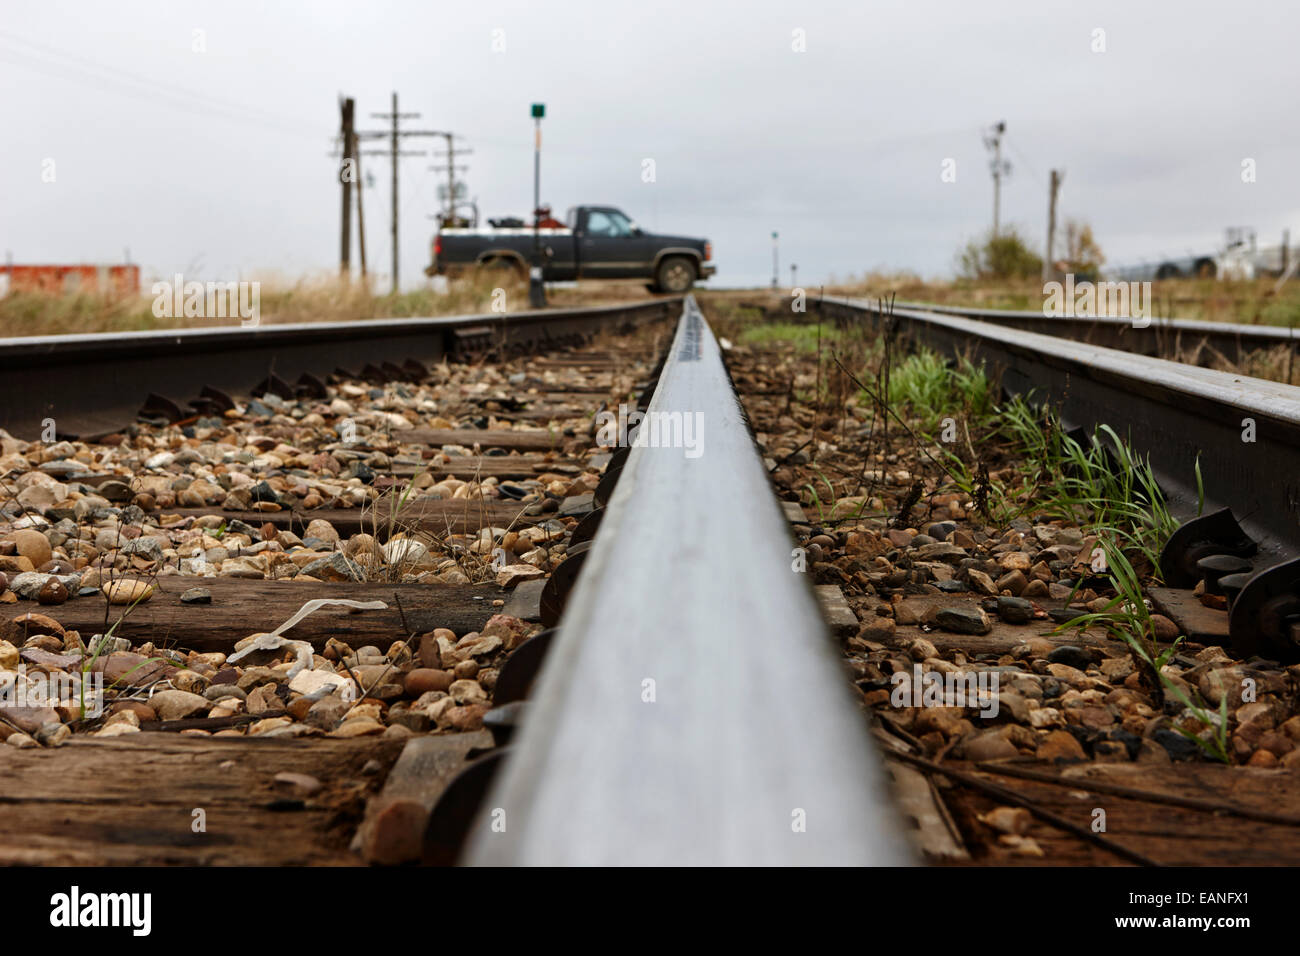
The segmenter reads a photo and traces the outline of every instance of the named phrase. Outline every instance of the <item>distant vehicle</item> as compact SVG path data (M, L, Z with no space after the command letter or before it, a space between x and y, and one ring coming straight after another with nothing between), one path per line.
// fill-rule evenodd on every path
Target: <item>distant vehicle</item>
M569 210L563 224L549 217L549 210L542 210L537 232L544 261L544 277L548 280L647 278L656 292L681 293L689 290L697 281L715 274L711 245L707 240L646 233L619 209L608 206L578 206ZM493 229L441 228L432 243L432 261L425 274L456 274L474 268L514 270L525 276L533 259L534 226L517 219L492 219Z
M1172 279L1186 277L1248 280L1256 277L1258 252L1254 233L1244 229L1228 229L1225 245L1217 252L1159 259L1132 266L1107 270L1113 278L1132 281Z

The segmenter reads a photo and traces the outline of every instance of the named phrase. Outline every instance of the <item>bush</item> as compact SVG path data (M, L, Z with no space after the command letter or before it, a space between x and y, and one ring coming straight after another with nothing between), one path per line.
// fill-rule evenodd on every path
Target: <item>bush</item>
M959 253L958 264L960 274L965 277L975 279L1035 278L1041 275L1042 259L1031 248L1013 225L1005 229L995 236L991 230L983 238L971 239Z

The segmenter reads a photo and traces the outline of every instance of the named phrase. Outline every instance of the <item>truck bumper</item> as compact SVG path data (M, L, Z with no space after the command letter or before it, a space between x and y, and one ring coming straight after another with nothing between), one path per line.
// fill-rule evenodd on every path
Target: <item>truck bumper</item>
M699 268L699 278L706 279L712 276L716 273L716 265L709 263L702 263Z

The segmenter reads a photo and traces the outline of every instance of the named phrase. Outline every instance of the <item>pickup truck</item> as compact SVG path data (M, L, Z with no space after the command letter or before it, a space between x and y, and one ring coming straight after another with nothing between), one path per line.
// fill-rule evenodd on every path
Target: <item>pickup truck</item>
M717 268L711 263L711 245L707 240L647 233L617 208L606 206L578 206L568 210L563 226L546 225L537 229L543 260L543 277L550 281L597 278L648 278L654 291L677 293L688 291L696 281L713 275ZM491 229L441 228L433 242L431 263L425 274L456 274L474 267L512 269L525 276L534 256L534 227L515 220Z

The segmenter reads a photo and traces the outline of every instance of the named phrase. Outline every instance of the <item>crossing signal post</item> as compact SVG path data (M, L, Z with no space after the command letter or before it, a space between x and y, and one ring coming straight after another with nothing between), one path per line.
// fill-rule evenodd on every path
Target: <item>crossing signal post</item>
M541 103L532 103L531 114L535 122L534 193L534 244L532 265L530 270L529 291L529 300L530 308L545 308L546 302L543 275L544 266L540 240L540 169L541 121L545 114L545 105Z

